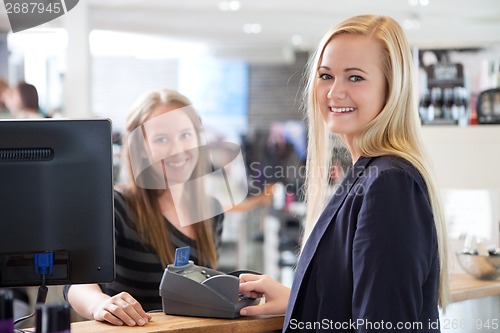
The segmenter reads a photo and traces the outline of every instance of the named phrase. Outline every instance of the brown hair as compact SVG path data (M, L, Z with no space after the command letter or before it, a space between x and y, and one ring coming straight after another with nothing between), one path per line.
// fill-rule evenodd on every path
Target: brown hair
M32 110L38 113L39 107L39 99L37 90L35 86L31 84L24 82L20 82L15 88L18 89L22 104L23 108L24 109Z
M128 149L124 149L130 177L126 184L122 188L128 205L135 216L137 223L136 228L142 240L155 250L163 266L173 263L174 259L174 249L170 240L161 210L158 198L162 190L141 188L137 185L132 174L132 168ZM174 90L161 90L149 93L138 99L127 118L126 131L130 133L149 119L153 111L160 105L171 106L178 106L188 115L195 127L199 142L201 133L199 117L188 99ZM199 262L197 264L204 266L217 267L217 254L213 238L213 219L208 219L192 225L195 231L195 241L197 246ZM203 166L197 166L193 173L199 173ZM205 193L203 188L190 193ZM127 148L127 140L124 140L124 147Z

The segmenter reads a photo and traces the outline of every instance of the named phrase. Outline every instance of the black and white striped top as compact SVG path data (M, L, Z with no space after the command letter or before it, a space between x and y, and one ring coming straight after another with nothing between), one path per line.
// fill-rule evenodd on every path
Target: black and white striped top
M157 254L149 247L142 243L139 236L134 227L135 223L132 215L128 213L128 207L122 194L115 191L114 207L115 213L115 239L116 277L113 282L100 285L103 292L111 296L125 291L132 295L142 306L145 311L158 310L162 309L161 297L159 295L159 285L165 269L161 264ZM168 234L171 242L175 248L190 246L190 258L196 265L199 256L195 241L183 234L165 219ZM223 223L223 214L214 217L214 243L217 249L221 238ZM69 288L65 288L66 297Z

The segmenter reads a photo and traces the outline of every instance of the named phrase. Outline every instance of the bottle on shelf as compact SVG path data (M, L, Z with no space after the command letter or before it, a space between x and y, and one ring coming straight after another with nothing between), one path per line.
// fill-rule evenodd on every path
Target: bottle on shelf
M468 125L469 119L467 103L467 90L463 87L458 86L454 87L453 102L452 109L452 113L454 117L457 121L459 125L464 126Z
M430 121L429 116L428 109L431 103L430 102L430 94L428 89L426 89L422 95L420 99L418 112L422 123L426 123Z
M432 121L443 118L442 107L443 104L442 99L442 91L440 87L433 87L431 90L431 103L429 107L428 108L428 121Z
M443 119L444 119L449 122L458 123L458 116L453 113L454 96L454 92L453 88L448 87L443 90L443 102L442 109Z

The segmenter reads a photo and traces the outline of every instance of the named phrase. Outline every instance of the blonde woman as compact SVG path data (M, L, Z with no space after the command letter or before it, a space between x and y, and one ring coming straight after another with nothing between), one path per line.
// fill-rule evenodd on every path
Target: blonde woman
M305 240L291 290L265 276L241 275L241 293L253 297L265 295L266 304L241 309L243 315L286 313L284 331L305 330L309 331L336 330L344 332L364 332L394 330L400 332L420 332L439 331L439 306L445 308L447 300L446 232L437 192L421 139L414 80L412 53L402 29L398 23L389 17L367 15L350 18L340 23L325 35L310 63L307 91L307 114L309 125L306 198L308 210L305 229ZM328 203L324 201L330 160L336 143L346 145L354 164Z
M74 310L85 318L108 322L115 325L143 326L152 318L146 311L162 309L159 286L165 267L174 262L175 248L191 246L190 259L199 265L215 268L217 264L217 248L221 237L223 213L203 220L199 217L213 216L204 212L211 204L216 211L222 211L218 202L207 196L200 182L189 182L205 174L210 166L200 146L202 142L200 120L187 97L171 90L162 90L149 93L139 99L128 116L126 128L130 140L124 140L124 149L127 153L129 181L115 190L115 224L116 278L113 282L103 285L73 285L65 288L67 298Z

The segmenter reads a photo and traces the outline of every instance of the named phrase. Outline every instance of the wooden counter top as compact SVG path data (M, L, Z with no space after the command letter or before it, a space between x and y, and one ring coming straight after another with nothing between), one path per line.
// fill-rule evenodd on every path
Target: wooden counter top
M71 333L110 333L119 331L125 333L129 332L140 333L182 332L201 333L223 333L227 332L236 333L267 332L277 330L281 330L284 322L284 316L272 316L246 317L235 319L223 319L201 318L189 317L166 315L162 313L152 313L153 320L144 327L119 327L95 321L87 321L71 323ZM486 281L476 279L466 274L451 274L450 279L451 302L457 302L472 299L490 296L500 295L500 280Z
M111 333L116 332L125 333L129 332L138 333L182 332L199 333L236 333L267 332L275 330L281 330L283 326L284 316L270 316L248 317L233 319L223 319L201 318L189 317L166 315L162 313L152 313L153 319L146 325L142 327L127 327L125 326L119 327L95 321L84 321L71 324L71 333Z
M450 277L450 301L455 302L484 297L491 296L500 295L500 280L489 280L491 281L477 279L467 274L451 274Z

